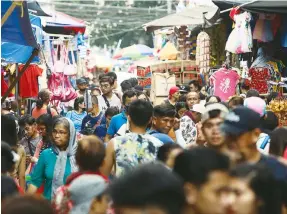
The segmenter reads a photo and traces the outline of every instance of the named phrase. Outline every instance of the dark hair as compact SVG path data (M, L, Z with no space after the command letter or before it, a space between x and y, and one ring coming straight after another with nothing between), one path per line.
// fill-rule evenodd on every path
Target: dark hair
M188 83L189 87L192 83L197 89L198 87L198 91L202 90L201 89L201 88L200 84L198 80L192 80Z
M173 143L167 143L165 144L160 147L159 148L157 155L157 160L161 161L165 163L167 160L169 153L174 149L179 149L182 147L177 144Z
M1 203L2 201L2 204L5 199L18 194L19 192L19 191L14 179L9 176L1 175Z
M200 92L199 94L200 100L205 100L206 99L206 95L205 95Z
M147 101L149 100L149 98L145 92L141 91L136 91L137 95L137 97L142 96L140 95L144 95Z
M40 116L39 116L36 121L37 124L40 125L44 125L46 129L47 135L48 137L51 133L52 129L52 116L49 114L44 114Z
M81 96L77 98L76 97L74 104L74 108L75 110L79 110L79 104L83 103L84 102L84 98L85 97Z
M279 120L277 116L274 112L270 111L267 111L264 117L261 118L262 127L265 133L269 134L269 132L273 131L275 129L279 126Z
M214 171L228 171L229 167L229 158L224 155L210 148L199 147L193 149L189 151L184 151L183 153L179 154L175 161L174 172L181 176L185 182L189 182L195 185L200 186L207 182L210 174Z
M54 129L56 125L61 124L63 124L69 133L70 133L70 124L68 120L66 118L62 117L53 117L52 122L53 126L52 124L52 130Z
M131 98L135 96L137 96L136 92L132 90L127 90L129 91L125 91L122 97L122 101L124 106L126 104L126 100L127 98Z
M147 126L153 114L153 107L150 102L142 100L134 100L129 106L128 110L128 114L135 125L141 127Z
M132 89L132 85L129 80L125 80L120 84L122 91L123 92L124 92L128 90L131 90Z
M36 101L36 106L39 110L40 109L43 107L43 104L49 101L50 97L49 91L46 89L42 89L38 94L38 99Z
M8 199L4 202L2 207L1 209L1 213L6 214L20 214L18 213L25 214L40 214L38 213L45 214L55 214L55 212L49 202L43 198L39 196L26 195L22 195L20 196L16 196L12 198Z
M246 98L253 97L260 97L260 95L258 91L254 89L251 89L247 91Z
M274 99L278 97L279 95L279 93L277 92L271 92L267 97L267 105Z
M113 117L115 115L119 114L119 110L118 107L117 107L111 106L113 107L110 107L106 110L105 115L105 117L109 116Z
M178 102L186 102L186 99L187 95L186 94L182 94L182 96L181 94Z
M156 117L175 117L176 115L176 111L174 107L172 105L168 104L160 104L162 105L158 105L154 107L153 116Z
M248 181L250 187L253 191L257 197L262 203L259 208L259 214L281 214L282 200L280 200L281 196L279 186L274 177L270 169L264 165L260 164L240 164L236 168L231 170L230 174L234 177L242 178Z
M1 141L1 173L5 173L10 172L14 169L14 165L16 163L13 161L14 157L13 158L12 150L11 146L6 143L7 142Z
M114 85L115 79L114 81L113 77L105 75L101 78L100 77L99 83L107 82L111 85Z
M135 77L129 79L130 84L131 82L132 87L136 87L134 86L138 85L138 81L137 78L133 78Z
M11 115L1 115L1 140L6 142L7 143L12 147L16 147L17 145L18 140L17 136L16 123L14 119Z
M106 76L112 77L115 82L117 79L117 74L114 72L109 72L105 74L107 75Z
M229 108L237 106L243 106L244 102L244 99L242 97L238 96L233 96L228 102L228 104Z
M250 86L248 82L250 80L242 79L239 84L241 90L242 89L249 90L250 88Z
M30 115L24 119L26 120L24 121L25 125L29 125L30 126L36 123L36 119L34 118Z
M213 95L209 96L206 98L206 103L208 103L212 97L215 97L216 98L218 103L222 101L221 100L220 97Z
M98 137L94 136L87 136L85 137L79 141L78 146L75 157L76 159L77 164L78 164L81 171L98 171L102 164L105 157L105 147L103 143Z
M269 153L278 156L283 156L283 154L287 147L287 128L281 127L283 128L278 128L271 132L270 135L270 146Z
M111 197L115 211L117 214L117 209L123 207L127 207L144 208L150 206L152 206L163 209L167 214L176 214L181 213L185 205L185 197L182 180L161 164L145 164L136 168L132 171L120 177L109 185L108 192Z
M175 106L176 110L176 112L177 112L183 108L184 108L188 109L186 105L186 102L177 102Z

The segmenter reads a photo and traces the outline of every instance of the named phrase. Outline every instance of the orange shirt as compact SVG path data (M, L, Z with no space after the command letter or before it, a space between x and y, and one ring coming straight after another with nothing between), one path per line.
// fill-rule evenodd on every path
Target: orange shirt
M45 114L47 114L47 107L43 107L40 109L39 109L36 107L35 107L32 112L32 117L36 119L42 115ZM55 109L51 108L49 109L51 109L51 113L53 117L56 115L58 115L57 111Z

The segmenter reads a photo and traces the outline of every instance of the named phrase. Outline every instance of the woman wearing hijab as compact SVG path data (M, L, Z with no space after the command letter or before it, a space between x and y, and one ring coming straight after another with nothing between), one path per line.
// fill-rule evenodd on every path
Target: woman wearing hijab
M31 184L30 184L27 192L32 194L36 192L43 182L45 181L44 186L44 192L43 194L46 199L51 200L56 191L58 187L64 185L67 178L70 174L78 170L76 164L75 159L75 155L77 148L77 142L79 139L79 135L76 134L75 128L73 123L70 119L64 118L57 118L54 122L52 128L52 143L51 148L46 149L42 152L36 165L31 175Z

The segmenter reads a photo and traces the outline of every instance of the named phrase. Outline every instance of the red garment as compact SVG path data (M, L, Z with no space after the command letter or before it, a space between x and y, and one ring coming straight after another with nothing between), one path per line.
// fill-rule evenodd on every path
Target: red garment
M5 93L8 89L9 88L7 84L4 79L4 75L2 71L1 73L1 96L4 96ZM11 93L7 96L10 97L15 96Z
M236 7L231 10L229 15L232 20L234 20L234 16L240 14L241 12L240 8L238 7Z
M250 88L253 89L257 90L260 94L264 94L268 93L268 85L267 81L269 81L271 77L270 73L269 72L268 68L251 68L249 71L249 75L251 78L251 83Z
M38 77L42 75L43 69L38 66L39 65L29 65L28 67L21 78L19 84L19 96L23 98L36 97L38 96ZM19 68L20 73L21 71L24 66L25 65L20 65Z

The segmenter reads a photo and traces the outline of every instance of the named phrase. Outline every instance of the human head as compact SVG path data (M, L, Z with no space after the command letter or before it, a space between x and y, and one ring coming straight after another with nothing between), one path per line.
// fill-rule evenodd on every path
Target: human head
M244 102L244 99L242 97L238 96L234 96L230 98L228 102L228 105L229 109L233 109L239 106L243 106Z
M136 92L132 90L129 90L125 92L124 93L122 97L122 100L123 104L126 108L128 107L130 103L136 100L137 100L137 96Z
M187 94L186 101L187 105L189 109L192 109L192 106L195 104L199 104L200 102L200 100L199 93L195 92L190 92Z
M178 101L178 100L180 96L179 88L175 86L176 87L171 87L169 91L169 99L173 99L174 101Z
M188 111L187 107L186 106L186 102L177 102L175 107L176 109L178 119L179 118L183 117L183 115L184 115L186 111Z
M134 90L137 92L143 92L144 90L143 86L139 85L135 85L137 86L134 86Z
M228 172L229 168L229 159L222 154L212 149L202 147L198 147L191 150L187 150L179 154L175 160L175 163L173 171L181 177L184 181L184 187L186 196L187 206L191 209L197 213L202 214L224 214L224 208L223 199L226 188L228 184L229 178Z
M157 155L157 160L163 163L170 168L173 168L175 159L174 158L172 159L173 154L170 154L175 150L177 150L178 154L179 153L184 150L177 144L173 143L167 143L163 145L159 148Z
M172 106L168 104L162 104L154 107L152 124L152 128L161 133L168 134L174 124L176 113L175 108Z
M19 156L13 151L10 145L3 141L1 141L1 173L4 174L8 172L12 172L14 169L14 164L19 160Z
M42 89L38 94L38 98L36 102L36 107L39 109L41 109L45 103L46 105L49 104L52 94L48 89Z
M201 89L201 87L198 81L196 80L192 80L189 82L190 92L198 92L199 93Z
M206 97L208 95L207 91L206 86L203 86L200 91L201 94Z
M180 214L185 204L183 185L182 180L161 164L145 164L138 167L137 168L112 182L108 190L109 193L113 202L113 206L116 214L134 214L149 213L172 214Z
M130 77L129 81L131 84L133 88L138 85L138 81L137 78L133 78L135 77L131 78Z
M213 96L208 96L206 99L206 103L220 103L221 101L221 99L217 96L211 95Z
M150 102L142 100L134 100L130 105L128 109L128 118L131 128L134 127L138 127L146 129L146 128L151 121L153 113L153 107Z
M77 87L81 92L82 90L82 92L86 90L88 86L88 81L87 83L86 79L82 78L80 78L76 80Z
M194 104L191 110L193 116L195 121L193 122L197 123L201 121L202 114L205 112L205 106L201 104Z
M254 111L246 107L238 107L233 110L229 112L225 118L224 122L221 126L221 130L224 134L225 140L228 144L229 147L232 152L237 155L237 161L243 160L244 161L248 161L251 156L259 152L257 151L256 143L261 132L261 124L260 115Z
M24 122L25 124L24 128L26 137L28 138L32 138L38 133L36 119L31 116L30 116L26 118Z
M18 213L25 214L40 214L38 213L45 214L55 214L55 213L51 205L48 201L43 198L39 196L25 195L19 195L6 200L2 205L1 209L1 213L6 214L20 214Z
M1 115L1 140L6 142L7 143L12 147L16 147L18 142L16 126L16 122L15 121L11 115Z
M84 109L85 107L84 97L83 96L79 96L81 97L76 98L74 104L74 110L78 110L77 111L80 109Z
M105 74L107 75L105 76L108 76L112 78L113 78L114 82L113 89L116 89L118 87L117 82L117 74L114 72L109 72Z
M128 90L131 90L132 89L132 85L129 80L124 80L120 85L123 93Z
M98 175L89 174L85 174L80 176L72 181L68 188L69 197L72 202L73 200L73 206L69 214L79 214L83 213L96 214L106 214L108 207L108 200L107 196L105 192L107 185L105 181L102 177Z
M19 190L14 179L11 176L1 175L1 204L3 204L3 203L6 199L19 194ZM12 172L14 170L12 170L8 172ZM1 164L2 166L2 161Z
M44 114L40 116L39 116L36 121L37 125L37 128L39 133L42 137L46 137L51 134L52 122L52 118L50 114Z
M239 84L240 88L240 93L242 94L246 94L247 92L250 88L250 81L246 79L242 79Z
M55 146L61 150L65 151L68 147L69 145L70 137L74 137L69 135L73 134L69 132L72 127L74 130L74 125L70 126L70 123L68 119L67 118L59 117L61 118L53 119L52 134L52 138L54 145Z
M106 110L105 114L106 122L107 127L109 127L110 122L112 117L118 114L119 114L119 110L118 107L110 107Z
M260 117L263 117L266 113L266 102L262 99L258 97L249 97L244 100L244 106L258 113L259 115L260 113Z
M270 214L268 213L280 214L281 212L282 202L280 198L280 191L278 188L279 186L275 180L272 173L270 169L264 165L258 164L240 164L231 170L230 174L232 178L229 186L231 195L229 195L228 205L227 209L234 211L231 213L242 214L250 214L254 213L263 214Z
M149 99L147 95L145 94L147 93L141 92L137 92L137 95L138 99L143 99L141 100L149 101Z
M270 111L266 111L266 113L264 117L261 117L261 122L263 131L266 133L268 133L276 129L279 125L279 120L277 116L274 112Z
M274 155L284 157L286 160L287 158L287 128L282 127L276 129L270 133L270 144L269 153Z
M101 91L99 86L95 85L93 85L90 87L91 91L91 95L96 95L97 96L101 95Z
M260 97L260 95L258 91L254 89L251 89L247 91L246 98L253 97Z
M100 84L101 90L103 94L103 95L107 95L113 91L114 83L114 79L112 77L108 76L102 76L104 77L100 78L100 82L99 80Z
M208 146L214 148L221 148L224 144L224 137L220 129L220 125L224 122L224 118L228 112L228 111L227 107L219 103L212 103L207 105L205 111L202 116L202 132L206 141Z
M105 156L105 147L103 143L98 137L94 136L84 136L78 143L78 147L77 149L75 159L76 157L76 162L79 167L80 171L89 171L98 172L98 171L102 164L104 160Z

